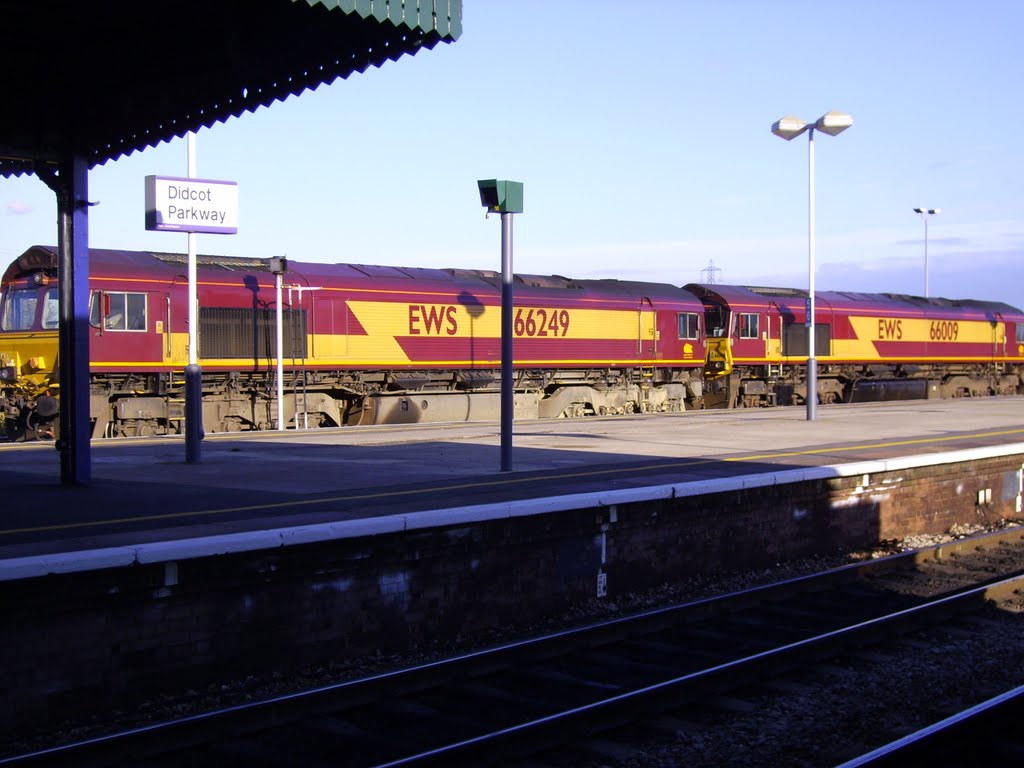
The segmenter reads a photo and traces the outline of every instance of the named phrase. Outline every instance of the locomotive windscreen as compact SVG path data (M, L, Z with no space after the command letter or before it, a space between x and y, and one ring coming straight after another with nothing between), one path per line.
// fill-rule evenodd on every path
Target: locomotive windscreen
M707 336L712 337L724 337L728 335L728 310L723 306L716 304L715 305L705 304L705 327Z

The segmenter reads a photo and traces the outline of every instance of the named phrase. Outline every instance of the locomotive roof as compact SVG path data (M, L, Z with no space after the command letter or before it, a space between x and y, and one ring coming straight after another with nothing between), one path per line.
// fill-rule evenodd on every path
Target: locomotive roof
M944 315L959 314L1023 315L1021 310L1006 303L972 299L953 299L938 297L922 297L902 294L835 291L815 291L818 303L831 308L857 312L887 312L920 313L940 312ZM726 304L735 308L761 308L772 304L782 307L802 307L808 296L807 289L709 284L688 284L685 288L704 298Z
M501 291L501 273L491 270L447 269L338 263L304 262L288 260L288 271L311 284L321 281L345 282L366 280L397 281L417 280L451 289L453 283L469 290ZM699 304L697 299L685 291L670 284L602 279L579 280L559 275L515 274L515 286L570 294L584 290L592 297L602 297L657 300ZM163 274L169 277L185 274L188 254L151 251L130 251L89 248L90 272L94 274L113 274L139 276ZM242 273L270 273L270 259L204 254L196 254L197 270L206 275L218 271ZM33 246L9 265L3 277L4 282L40 269L56 276L59 256L55 246Z
M515 274L514 279L516 286L561 292L587 291L590 295L617 298L637 298L684 303L704 299L726 304L735 309L759 310L773 304L780 307L803 308L808 291L797 288L746 286L691 283L680 289L670 284L608 279L575 279L558 275ZM501 291L501 274L493 270L448 269L289 261L289 270L306 281L417 280L450 286L454 283L465 286L467 290L485 288ZM996 316L1024 316L1020 309L1004 303L970 299L927 298L903 294L820 291L816 295L821 306L857 312L930 313ZM182 275L187 265L187 253L136 251L90 248L90 271L97 274L133 272L142 275L165 274L169 276ZM56 277L59 257L56 246L33 246L12 262L3 274L3 282L40 270ZM206 254L197 254L197 268L203 272L270 272L270 259Z

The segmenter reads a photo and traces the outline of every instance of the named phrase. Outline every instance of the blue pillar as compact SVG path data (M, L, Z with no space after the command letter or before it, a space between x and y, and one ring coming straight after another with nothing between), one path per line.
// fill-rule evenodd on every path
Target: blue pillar
M46 180L57 194L59 235L58 240L59 257L58 276L60 288L59 303L58 349L60 404L58 449L61 457L61 480L64 485L87 485L91 484L89 369L89 343L90 337L89 312L88 164L83 156L72 154L62 160L58 177L49 176Z
M201 456L201 441L204 437L202 411L202 378L201 367L196 364L189 364L184 369L185 379L186 463L199 463Z

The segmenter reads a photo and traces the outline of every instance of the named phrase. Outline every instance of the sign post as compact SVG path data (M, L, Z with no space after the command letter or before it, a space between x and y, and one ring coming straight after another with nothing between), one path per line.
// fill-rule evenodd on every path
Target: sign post
M201 368L198 363L198 318L196 234L236 234L238 226L238 191L236 182L195 179L195 134L189 131L187 147L188 178L151 176L145 177L145 213L146 229L152 231L188 232L188 364L185 369L185 397L186 463L199 463L203 436L202 423L202 381Z
M162 231L213 234L236 234L238 227L238 192L237 183L233 182L174 177L163 177L151 175L146 177L146 229L152 231Z

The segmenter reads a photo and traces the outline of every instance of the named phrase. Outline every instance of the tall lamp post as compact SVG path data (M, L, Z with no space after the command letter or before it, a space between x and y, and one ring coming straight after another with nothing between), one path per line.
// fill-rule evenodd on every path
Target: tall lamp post
M924 297L929 298L929 274L928 251L928 220L930 215L940 214L941 209L927 209L919 207L912 210L920 215L924 222Z
M772 133L788 141L807 131L809 139L808 163L809 167L808 184L809 189L808 258L809 281L807 307L808 348L806 392L806 419L811 422L816 418L817 390L817 363L815 349L815 259L814 216L814 131L818 130L832 136L837 135L853 124L853 118L848 114L834 111L830 111L811 124L792 116L783 117L772 125Z

